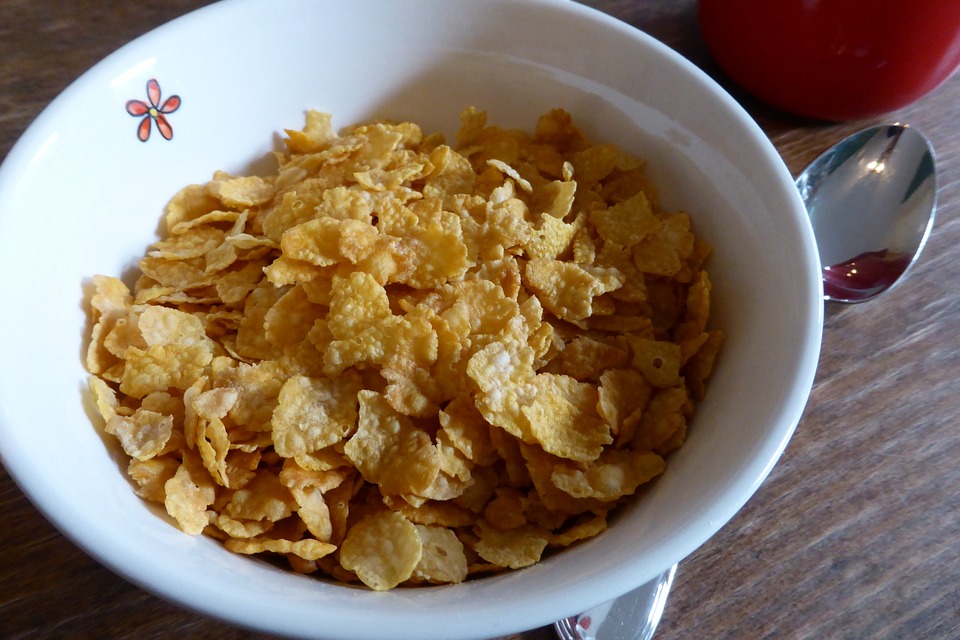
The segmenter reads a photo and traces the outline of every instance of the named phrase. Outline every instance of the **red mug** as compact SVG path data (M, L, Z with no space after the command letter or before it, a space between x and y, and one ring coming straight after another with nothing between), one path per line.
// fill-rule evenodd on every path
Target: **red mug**
M898 109L921 98L944 82L960 64L960 2L953 0L698 0L698 19L706 45L720 68L741 88L783 111L811 118L836 121L870 117Z

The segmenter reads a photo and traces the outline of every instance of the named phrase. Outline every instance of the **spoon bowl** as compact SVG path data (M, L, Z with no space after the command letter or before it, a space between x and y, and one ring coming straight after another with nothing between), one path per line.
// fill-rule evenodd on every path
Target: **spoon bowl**
M888 291L902 280L918 257L928 237L934 221L937 201L937 178L933 150L927 138L918 129L898 124L886 124L865 129L846 138L819 156L797 178L796 185L809 213L823 266L824 296L826 300L848 303L864 302Z

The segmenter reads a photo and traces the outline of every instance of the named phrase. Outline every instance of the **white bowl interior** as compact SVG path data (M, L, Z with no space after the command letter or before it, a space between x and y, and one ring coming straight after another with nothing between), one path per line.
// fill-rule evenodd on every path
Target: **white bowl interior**
M530 628L599 604L646 582L689 554L727 522L760 485L790 438L807 399L819 352L822 312L818 257L808 221L791 178L764 134L726 94L689 63L649 37L596 11L562 0L427 1L235 0L198 11L131 43L84 75L43 113L15 147L0 170L0 269L7 275L0 321L0 453L4 465L45 515L90 554L126 577L168 599L235 623L285 634L339 638L482 638ZM163 207L180 186L207 180L217 168L239 173L264 168L263 156L277 146L283 128L299 128L309 107L331 112L338 127L373 118L409 119L452 137L466 105L488 110L491 123L532 129L538 115L552 107L564 107L594 140L614 142L646 159L665 206L691 211L696 232L713 244L714 317L728 337L708 395L698 410L687 444L669 459L669 471L602 536L520 572L449 587L406 589L380 594L326 584L228 553L211 540L186 536L133 494L118 459L92 426L84 399L85 285L94 273L127 274L156 235ZM124 103L145 97L148 78L157 78L165 95L180 94L183 106L169 117L175 137L139 142Z

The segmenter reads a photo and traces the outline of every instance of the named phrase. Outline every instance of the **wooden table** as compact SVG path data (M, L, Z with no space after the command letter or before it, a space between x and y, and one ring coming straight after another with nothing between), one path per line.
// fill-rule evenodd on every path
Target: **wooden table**
M942 172L938 220L925 252L906 283L875 304L827 307L821 364L807 411L779 464L749 504L711 540L681 564L657 636L658 640L716 638L960 638L960 307L960 189L960 75L917 104L885 118L915 124L932 138ZM0 638L260 638L166 603L119 578L86 556L43 519L4 471L0 472ZM93 63L143 32L208 2L201 0L153 0L137 2L94 0L4 0L0 5L0 158L4 155L44 106ZM588 0L590 4L656 36L704 68L732 90L765 129L794 175L832 142L874 120L831 125L803 121L778 114L737 93L711 63L697 31L694 0Z

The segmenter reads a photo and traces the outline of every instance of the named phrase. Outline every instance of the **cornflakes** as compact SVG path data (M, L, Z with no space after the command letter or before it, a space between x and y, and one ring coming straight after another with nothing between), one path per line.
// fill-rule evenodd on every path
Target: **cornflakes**
M340 548L340 562L344 569L355 572L363 583L375 590L386 590L394 587L410 578L420 563L423 553L423 541L417 526L396 511L379 511L366 517L351 527Z
M139 497L161 504L183 532L216 538L233 553L281 558L294 570L384 590L402 585L447 584L538 563L544 555L603 533L611 510L665 471L671 451L682 445L723 343L723 333L710 327L712 283L705 267L711 246L694 235L687 212L664 210L640 160L613 144L592 144L561 108L542 115L531 133L488 125L486 113L470 107L462 113L454 147L410 122L361 124L337 133L329 115L310 110L303 130L289 130L274 174L240 177L217 171L207 184L187 186L172 198L165 213L166 233L146 250L131 286L112 276L93 276L90 294L91 331L86 356L92 403L128 459L125 467Z

